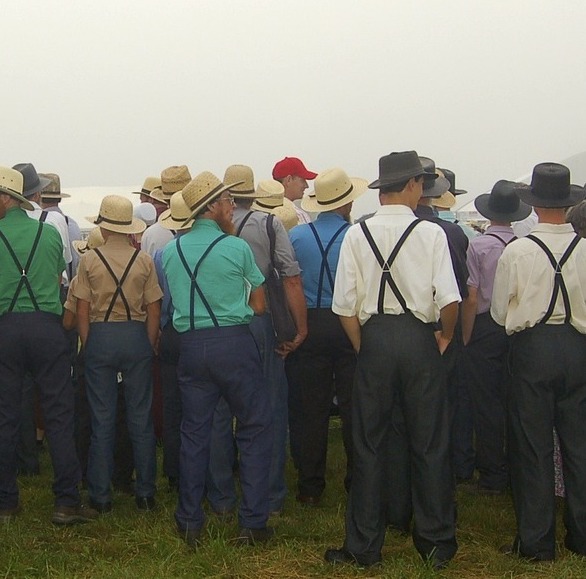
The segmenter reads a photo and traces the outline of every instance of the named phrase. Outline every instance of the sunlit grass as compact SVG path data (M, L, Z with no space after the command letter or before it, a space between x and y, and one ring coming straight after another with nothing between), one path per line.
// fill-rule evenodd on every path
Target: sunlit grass
M322 560L325 548L341 546L343 540L345 496L343 485L344 463L338 419L332 420L327 488L319 508L300 506L295 501L295 474L292 465L288 465L289 495L283 515L270 521L277 531L276 537L267 546L249 547L236 546L237 520L222 522L212 515L208 519L203 546L196 552L190 551L176 533L173 518L176 495L167 492L166 480L159 480L158 511L151 513L138 513L132 497L115 493L114 511L94 523L68 528L55 527L50 522L52 503L50 468L47 453L42 454L42 477L22 479L20 483L23 512L16 520L0 526L0 577L127 578L207 577L256 579L321 577L458 578L551 578L576 579L586 577L586 561L569 553L560 544L557 562L537 565L498 553L498 546L513 539L514 519L510 497L476 497L459 490L458 554L447 570L436 574L420 560L409 537L388 532L383 553L384 563L381 568L361 570L348 566L333 567ZM560 543L564 534L559 511L558 536Z

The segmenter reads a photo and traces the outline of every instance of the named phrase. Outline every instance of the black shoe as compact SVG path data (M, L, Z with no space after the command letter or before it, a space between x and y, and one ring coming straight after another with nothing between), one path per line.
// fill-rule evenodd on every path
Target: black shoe
M324 555L325 561L332 564L352 564L364 568L376 566L380 566L382 561L365 562L360 560L344 548L338 549L330 548L332 549L327 549Z
M112 512L112 502L108 501L108 502L101 503L90 499L89 502L90 507L96 511L100 514L106 514Z
M65 506L61 505L55 507L52 518L52 523L58 525L69 525L90 522L98 518L99 514L98 511L90 507L81 504L77 506Z
M547 554L531 556L532 555L526 555L521 552L519 548L516 544L504 544L498 549L501 554L508 555L512 555L533 563L550 563L554 561L554 555L547 555Z
M136 505L138 510L143 511L155 511L156 507L155 497L138 497L138 495L135 499Z
M20 504L15 507L4 509L0 509L0 523L6 523L14 519L21 511Z
M240 528L238 536L236 538L236 543L243 545L253 545L259 543L265 543L274 537L274 529L271 527L265 527L260 529L246 528Z
M315 507L319 506L321 498L319 496L303 495L299 494L301 495L297 495L296 500L300 503L304 505Z
M112 485L114 490L128 495L133 497L135 493L134 485L134 481L129 480L127 481L113 481Z
M178 526L177 528L178 532L181 537L185 542L187 546L195 550L200 547L202 543L201 539L202 531L201 529L193 530L187 529L183 529Z

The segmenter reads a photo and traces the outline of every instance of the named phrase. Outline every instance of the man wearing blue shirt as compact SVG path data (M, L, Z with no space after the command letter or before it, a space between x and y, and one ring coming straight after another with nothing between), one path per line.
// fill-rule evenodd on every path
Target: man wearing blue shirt
M179 501L175 515L179 532L190 546L195 547L199 544L205 517L201 506L209 460L212 418L220 396L224 397L237 420L236 439L240 454L240 477L243 497L240 505L238 542L247 544L265 541L271 537L272 529L266 527L269 511L269 476L272 426L267 385L263 377L260 356L249 327L253 315L263 313L265 308L263 278L246 241L225 233L232 230L233 201L226 186L210 172L204 172L193 179L181 193L195 220L191 230L165 247L163 254L163 266L174 307L173 325L180 334L180 353L178 367L178 379L182 400Z
M315 195L305 197L301 203L304 210L320 214L315 222L298 226L291 230L290 238L302 271L301 275L308 311L308 338L287 358L287 371L290 387L301 393L301 442L298 460L298 502L316 507L324 490L329 414L333 395L337 396L342 422L343 438L347 459L346 489L349 489L352 457L351 419L351 392L356 360L352 346L341 325L338 317L331 310L333 289L341 244L349 225L352 202L367 189L366 180L349 178L343 170L336 168L321 173L315 180Z

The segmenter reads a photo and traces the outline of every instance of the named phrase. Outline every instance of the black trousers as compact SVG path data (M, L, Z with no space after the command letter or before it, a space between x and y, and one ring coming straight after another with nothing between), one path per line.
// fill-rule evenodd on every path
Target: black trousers
M287 375L290 388L300 393L300 443L297 464L299 473L298 480L298 490L300 495L318 497L323 493L325 486L325 477L329 419L333 395L337 396L342 424L342 433L347 462L345 488L349 489L352 466L351 409L351 395L356 363L356 355L340 323L338 316L329 309L321 308L308 309L308 336L302 345L290 357L287 364Z
M586 556L586 336L578 332L570 325L539 325L513 335L511 354L511 385L508 410L511 483L518 527L516 545L522 555L542 560L552 560L555 555L555 516L553 442L552 430L555 425L559 435L566 492L566 509L564 520L567 532L565 542L567 549Z
M507 360L509 349L509 340L503 327L495 323L488 312L476 316L471 339L467 346L463 348L462 365L470 391L473 405L476 454L476 467L479 473L479 487L496 490L502 490L508 485L508 467L505 452L505 415L507 383Z
M449 454L450 444L449 409L445 370L431 326L423 323L410 314L396 316L386 315L373 316L363 327L352 400L353 475L346 515L346 533L345 548L353 554L360 563L369 564L380 561L388 510L388 478L393 476L388 467L390 447L402 450L404 456L397 460L399 482L410 481L414 519L413 537L414 545L423 558L445 561L453 557L457 549L455 534L455 508L452 473Z

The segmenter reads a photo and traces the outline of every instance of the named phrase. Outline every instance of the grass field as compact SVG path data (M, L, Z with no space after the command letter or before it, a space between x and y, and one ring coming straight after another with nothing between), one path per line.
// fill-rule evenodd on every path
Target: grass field
M410 538L388 532L383 553L384 564L381 568L361 570L348 566L331 566L323 561L325 548L341 545L344 531L343 455L339 423L334 419L331 426L328 484L321 507L302 507L294 501L295 474L290 464L288 472L289 494L284 515L269 522L276 528L276 537L265 547L239 547L232 542L237 530L237 521L221 522L212 516L208 518L205 543L197 552L191 552L176 534L173 519L176 495L168 492L166 483L161 478L157 497L159 509L152 513L137 513L133 498L120 494L114 496L114 512L93 523L69 528L54 527L50 522L52 510L51 479L47 452L42 453L42 476L20 480L22 513L16 520L0 526L0 577L127 578L207 577L261 579L265 578L354 577L422 578L429 577L464 578L586 578L586 561L567 552L560 544L558 558L554 564L535 565L498 553L498 547L513 538L514 519L510 497L477 497L458 491L459 522L458 527L459 552L449 568L436 574L422 562L413 547ZM561 507L557 538L562 539Z

